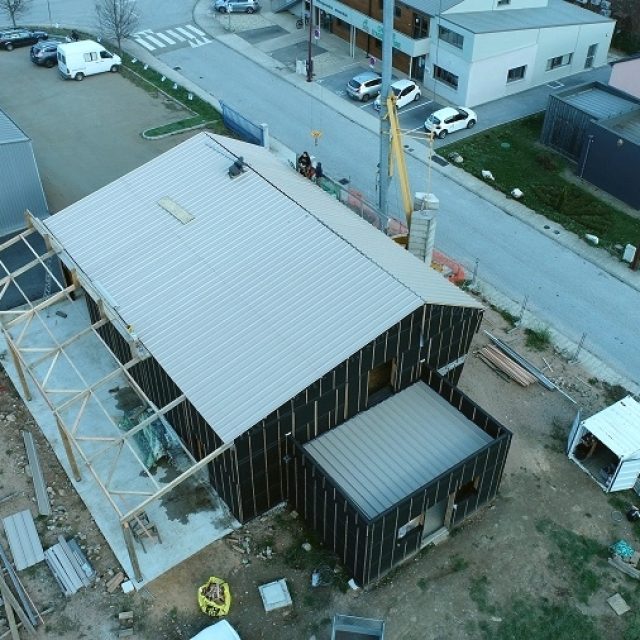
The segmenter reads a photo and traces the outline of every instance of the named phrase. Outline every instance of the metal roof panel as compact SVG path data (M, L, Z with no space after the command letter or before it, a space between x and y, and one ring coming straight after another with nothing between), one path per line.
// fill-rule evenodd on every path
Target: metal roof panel
M305 450L337 485L371 520L492 441L491 437L474 424L423 382L418 382L348 421L304 445Z
M640 403L630 395L585 420L581 424L601 441L605 446L622 459L634 459L640 457Z

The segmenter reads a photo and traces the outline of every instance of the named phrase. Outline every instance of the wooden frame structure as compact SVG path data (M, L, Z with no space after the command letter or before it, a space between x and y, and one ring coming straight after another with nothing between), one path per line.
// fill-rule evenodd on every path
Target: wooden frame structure
M70 468L76 481L82 482L81 469L87 469L117 514L137 581L143 580L133 541L131 525L150 503L162 497L205 467L220 454L233 447L233 443L223 444L197 461L179 437L175 439L189 464L170 483L160 484L140 456L132 440L137 434L150 425L160 423L167 429L172 430L164 416L185 399L184 393L164 406L156 406L129 373L129 369L149 356L133 336L128 339L131 355L129 362L121 363L97 331L108 323L123 326L123 321L105 298L82 274L71 270L71 286L61 282L48 264L50 258L59 257L64 264L63 248L54 245L42 222L27 211L28 229L0 245L0 305L9 287L15 287L26 303L19 308L0 310L0 327L18 375L24 396L30 402L32 396L27 377L31 379L54 416ZM70 302L84 291L90 290L100 309L100 319L61 341L57 338L46 321L52 305L66 300ZM100 391L122 378L135 393L144 407L152 413L127 431L122 431L99 396ZM114 369L96 381L88 381L74 361L70 351L86 336L97 339L112 358ZM115 472L124 455L135 461L149 489L133 489L114 486ZM45 269L45 294L53 285L57 290L40 301L32 302L21 286L17 278L35 267ZM12 272L2 259L2 251L21 241L35 257ZM112 433L107 435L85 435L81 428L86 420L90 403L98 411ZM74 374L80 384L61 387L52 383L56 366L64 366ZM44 346L29 345L28 339L35 331L34 326L45 334L50 343ZM36 233L44 239L46 251L40 254L28 241ZM98 469L98 462L103 462L107 455L112 455L105 472Z

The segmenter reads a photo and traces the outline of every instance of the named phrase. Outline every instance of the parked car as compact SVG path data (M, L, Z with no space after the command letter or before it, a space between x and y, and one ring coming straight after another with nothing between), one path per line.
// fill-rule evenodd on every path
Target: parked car
M47 32L41 31L34 31L26 29L9 29L11 30L0 31L0 47L8 51L12 51L16 47L32 45L42 40L48 39L48 35Z
M260 11L261 6L258 0L215 0L214 8L219 12L224 13L239 13L244 12L250 14Z
M352 98L364 102L366 102L380 93L382 79L380 74L372 71L367 71L353 77L346 85L347 94Z
M414 81L406 79L402 79L396 81L391 84L391 89L394 93L396 97L396 108L400 108L412 102L419 100L421 96L421 92L418 86ZM381 107L381 97L379 94L374 104L374 108L379 111Z
M463 129L470 129L474 127L477 122L477 114L472 110L466 107L446 107L431 114L424 123L425 131L436 134L439 138L443 138L448 134Z
M30 57L33 63L40 66L44 66L50 68L57 65L57 55L58 45L70 41L67 39L55 38L51 38L34 44L31 48L30 53Z

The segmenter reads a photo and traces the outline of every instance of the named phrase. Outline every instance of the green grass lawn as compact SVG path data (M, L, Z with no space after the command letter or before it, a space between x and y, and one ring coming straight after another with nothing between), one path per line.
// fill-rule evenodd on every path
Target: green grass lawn
M610 250L616 245L637 244L640 240L640 221L599 200L588 192L563 178L562 173L571 167L569 161L538 143L543 121L543 113L511 123L447 146L444 156L456 151L464 158L463 169L480 178L482 169L491 171L495 179L493 186L506 194L517 187L525 194L522 201L528 207L581 236L587 233L598 236L601 245Z

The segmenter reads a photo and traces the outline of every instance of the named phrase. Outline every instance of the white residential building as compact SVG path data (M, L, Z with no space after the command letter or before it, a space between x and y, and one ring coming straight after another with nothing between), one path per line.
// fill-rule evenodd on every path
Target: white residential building
M607 63L607 55L616 21L563 0L405 0L394 3L393 67L419 81L451 103L473 106L516 93ZM382 0L375 2L368 0L314 0L313 5L318 12L324 28L349 41L353 48L365 49L375 60L381 56L382 18Z

